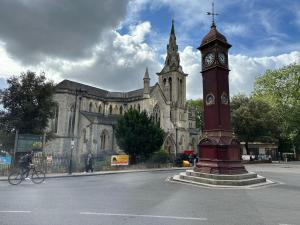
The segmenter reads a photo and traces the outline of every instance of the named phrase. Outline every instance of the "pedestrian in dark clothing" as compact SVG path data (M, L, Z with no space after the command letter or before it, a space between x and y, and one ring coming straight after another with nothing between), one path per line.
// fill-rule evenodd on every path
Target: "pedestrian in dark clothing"
M34 153L35 152L31 151L30 152L21 157L19 161L19 165L22 171L22 174L25 174L25 179L28 178L31 164L33 164L32 161L32 160Z
M89 171L93 172L93 157L91 153L88 153L86 160L86 172L90 172Z

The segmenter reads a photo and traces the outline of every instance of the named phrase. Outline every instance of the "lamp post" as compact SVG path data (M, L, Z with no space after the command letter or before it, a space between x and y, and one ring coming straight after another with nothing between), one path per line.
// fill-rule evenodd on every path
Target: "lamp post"
M75 101L74 114L72 120L72 135L70 153L69 170L69 174L72 174L72 164L73 152L75 145L75 122L77 110L77 104L78 94L87 93L87 91L80 88L78 90L76 87L75 92Z

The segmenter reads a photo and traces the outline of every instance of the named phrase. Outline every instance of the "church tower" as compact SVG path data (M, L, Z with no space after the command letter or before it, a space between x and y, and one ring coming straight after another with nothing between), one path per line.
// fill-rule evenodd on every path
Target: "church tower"
M230 123L229 87L228 51L231 46L227 41L224 35L218 32L213 17L213 20L210 31L203 39L199 48L197 48L201 51L202 59L203 96L204 106L204 132L203 137L200 141L199 145L200 151L200 159L195 171L207 173L222 174L239 174L247 172L241 163L240 158L240 147L239 142L233 135ZM211 15L217 15L212 12Z
M186 78L187 74L184 73L180 64L180 59L178 51L178 46L176 42L176 38L174 25L174 21L172 20L171 30L169 40L167 47L167 55L164 67L161 72L156 74L159 76L159 84L163 91L168 101L179 107L184 107L186 100Z

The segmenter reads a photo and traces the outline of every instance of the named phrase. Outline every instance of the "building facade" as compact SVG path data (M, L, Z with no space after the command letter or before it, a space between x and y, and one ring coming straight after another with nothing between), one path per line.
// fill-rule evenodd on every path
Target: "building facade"
M115 126L117 122L117 117L131 108L135 109L139 111L145 110L160 126L165 132L164 144L163 145L164 149L171 154L181 153L187 150L193 150L196 154L197 146L200 136L200 131L196 127L195 110L188 110L186 103L186 78L188 74L184 73L180 64L180 61L173 20L169 40L167 47L167 54L164 67L161 72L157 73L158 81L154 86L150 86L150 79L148 69L145 69L145 73L141 79L141 84L143 78L143 88L127 92L112 92L69 80L64 80L57 85L54 98L57 103L57 107L55 111L55 118L50 121L49 129L54 133L55 138L46 143L46 151L59 153L68 152L72 146L75 155L81 155L90 152L100 154L105 152L114 154L122 151L117 144L115 136Z

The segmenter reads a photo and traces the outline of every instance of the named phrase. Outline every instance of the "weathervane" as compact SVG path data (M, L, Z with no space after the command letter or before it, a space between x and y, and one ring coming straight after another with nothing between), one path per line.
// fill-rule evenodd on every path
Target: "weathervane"
M214 2L212 2L212 12L207 12L206 15L211 15L212 17L212 26L215 26L215 21L214 16L218 15L220 14L215 13L214 10Z

